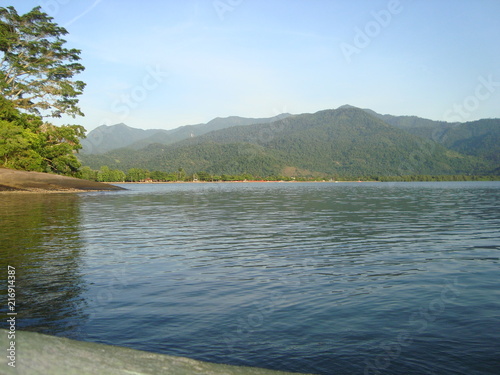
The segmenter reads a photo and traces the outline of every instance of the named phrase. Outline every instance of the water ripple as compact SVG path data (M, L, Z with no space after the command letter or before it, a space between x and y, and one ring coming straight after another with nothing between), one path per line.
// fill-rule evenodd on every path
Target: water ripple
M28 328L90 340L219 362L321 374L385 373L493 374L495 350L500 344L499 213L500 183L356 184L190 184L126 185L130 190L113 194L86 194L71 198L42 198L34 204L37 214L22 211L13 216L14 203L3 201L4 242L17 251L9 253L27 273L24 288L33 315L22 318ZM19 230L37 234L27 247L12 240L20 237ZM54 301L62 313L50 318L43 314Z

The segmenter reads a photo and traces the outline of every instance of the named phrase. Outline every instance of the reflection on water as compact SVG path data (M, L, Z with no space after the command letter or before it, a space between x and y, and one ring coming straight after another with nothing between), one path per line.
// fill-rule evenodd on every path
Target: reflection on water
M500 346L500 274L499 269L500 183L298 184L227 184L148 184L126 185L131 190L109 193L30 195L0 195L1 245L2 268L8 263L17 267L22 327L81 339L218 362L321 374L355 374L372 373L395 374L495 374L498 368L496 348Z
M63 333L70 337L75 321L83 320L84 314L82 309L84 304L81 294L85 288L80 269L82 254L82 243L80 235L80 197L75 194L0 194L0 201L0 266L3 271L9 265L16 268L16 300L18 328L53 334ZM0 294L3 300L6 298L6 288L0 288ZM6 280L7 272L1 272L0 280ZM5 317L6 306L2 304L2 316ZM8 285L5 281L2 285Z

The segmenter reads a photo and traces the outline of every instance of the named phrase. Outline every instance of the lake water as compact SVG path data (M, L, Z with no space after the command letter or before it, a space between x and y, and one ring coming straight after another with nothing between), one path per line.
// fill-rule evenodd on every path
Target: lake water
M467 183L295 183L127 184L128 191L75 194L0 194L0 248L2 285L7 285L7 265L16 266L18 315L17 328L215 362L317 374L500 374L500 182L471 182ZM6 305L2 303L2 318L5 323ZM6 301L6 288L1 288L2 300Z

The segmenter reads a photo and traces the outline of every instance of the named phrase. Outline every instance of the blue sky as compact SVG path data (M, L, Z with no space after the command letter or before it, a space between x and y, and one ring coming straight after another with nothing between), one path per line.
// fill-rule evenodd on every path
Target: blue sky
M81 49L82 63L87 69L77 77L88 84L79 102L86 117L64 119L55 123L80 123L89 131L102 124L110 125L122 122L132 127L170 129L183 125L207 122L214 118L234 115L246 117L270 117L283 112L296 114L334 108L347 104L395 115L415 115L436 120L467 121L490 117L500 117L500 24L500 1L495 0L240 0L25 0L12 2L0 1L3 6L14 4L19 13L24 13L39 5L60 25L66 27L68 46Z

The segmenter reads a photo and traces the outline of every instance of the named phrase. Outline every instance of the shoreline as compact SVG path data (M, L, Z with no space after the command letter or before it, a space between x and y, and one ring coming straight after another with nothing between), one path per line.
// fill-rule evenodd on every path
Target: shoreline
M11 354L11 358L5 355L0 360L0 366L7 369L7 358L16 366L13 373L25 375L45 374L60 375L72 374L91 375L97 374L118 375L127 373L139 375L152 375L161 374L184 375L194 374L217 375L301 375L296 373L266 369L262 368L221 364L197 360L186 357L176 356L93 342L75 340L67 338L28 331L8 331L4 329L0 329L2 348Z
M0 168L0 193L76 193L94 191L115 191L126 190L125 188L106 183L84 180L72 177L46 173L29 171L23 171L4 168Z
M146 181L132 182L128 181L124 182L108 182L111 184L173 184L180 183L178 184L187 183L342 183L375 182L381 182L379 181L318 181L295 181L273 180L268 181L266 180L239 180L235 181Z

